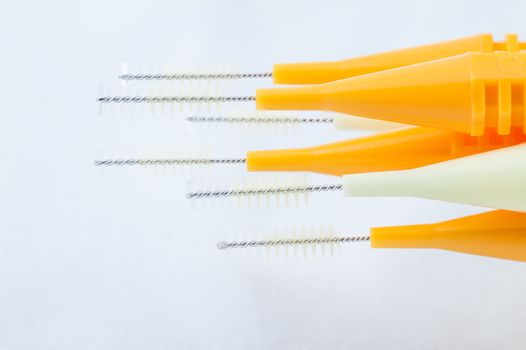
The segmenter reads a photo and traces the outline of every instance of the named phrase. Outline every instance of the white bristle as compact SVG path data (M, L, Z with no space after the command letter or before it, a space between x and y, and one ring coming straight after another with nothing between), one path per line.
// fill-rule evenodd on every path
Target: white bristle
M202 146L199 148L181 151L174 151L169 149L152 151L118 152L107 153L98 157L93 161L96 166L109 172L148 172L174 174L178 172L193 174L193 176L207 174L212 168L219 171L232 170L237 171L245 169L245 159L241 157L230 157L212 158L210 150Z
M332 225L324 225L320 226L313 226L307 229L303 226L281 229L261 230L256 233L252 230L225 236L224 240L218 243L218 248L233 251L241 250L260 257L263 250L265 258L283 259L303 257L304 258L333 257L336 253L341 253L341 246L350 242L366 242L370 240L368 235L359 236L355 235L338 235Z
M326 124L332 125L332 113L323 113L315 112L308 115L294 111L256 111L252 109L244 109L236 108L228 111L211 113L196 113L189 115L186 119L191 129L202 130L208 130L214 128L218 128L233 129L238 128L244 131L281 132L297 129L299 126Z
M275 207L279 207L283 206L288 207L292 205L299 206L308 205L308 190L302 190L310 186L309 176L301 173L294 174L249 176L243 179L233 179L197 180L191 181L188 190L187 197L193 201L204 202L233 202L239 206Z
M104 96L108 95L107 90L104 86L99 84L98 89L98 94L97 99ZM100 116L103 115L104 107L104 103L100 102L98 102L97 110L97 114Z
M245 79L266 79L271 78L272 72L251 72L240 69L233 69L232 67L220 66L198 66L190 67L179 64L178 69L168 68L166 65L149 66L143 70L139 65L128 65L128 71L120 73L119 78L122 80L138 82L150 81L155 82L165 82L169 81L184 82L226 82Z
M128 62L122 62L121 65L121 75L126 75L130 73L130 66ZM126 87L128 83L128 81L126 80L121 80L121 85L122 87Z
M129 114L131 109L139 109L145 106L149 107L152 114L162 114L170 112L191 114L196 113L212 113L222 109L224 104L248 104L253 105L255 97L246 95L222 94L218 94L219 89L194 85L177 86L175 87L170 84L146 84L139 86L125 86L118 89L114 88L102 93L97 99L100 104L107 105L112 109L116 106L120 112L124 114Z

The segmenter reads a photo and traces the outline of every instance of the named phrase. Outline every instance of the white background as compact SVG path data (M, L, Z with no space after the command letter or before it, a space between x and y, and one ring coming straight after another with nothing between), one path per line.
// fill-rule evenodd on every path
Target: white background
M526 264L431 250L372 250L364 243L345 247L335 258L260 259L217 250L215 244L225 234L251 228L293 227L303 224L336 224L345 233L360 234L375 226L431 222L471 214L484 209L413 199L345 199L336 193L312 195L310 207L262 209L220 205L193 210L184 197L186 180L193 177L246 176L241 169L211 168L206 172L141 171L137 168L96 170L92 162L99 154L140 151L160 152L211 147L218 156L241 156L249 149L316 145L359 135L319 126L278 133L240 129L189 133L181 119L188 114L131 116L127 114L96 116L97 84L114 85L121 62L187 65L233 64L246 70L267 71L276 62L338 59L487 32L501 39L507 31L525 35L526 3L522 1L240 1L20 1L4 2L0 14L0 101L1 105L0 240L0 349L524 349L526 345ZM313 181L336 182L337 178L314 176Z

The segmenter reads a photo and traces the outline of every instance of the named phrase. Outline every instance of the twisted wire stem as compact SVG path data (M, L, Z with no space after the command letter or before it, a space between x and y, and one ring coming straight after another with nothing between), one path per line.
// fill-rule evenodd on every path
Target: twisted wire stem
M217 247L218 249L239 248L258 247L273 246L280 246L318 244L337 243L360 242L370 241L370 236L342 236L340 237L321 237L313 238L281 239L268 240L246 241L229 242L223 241L218 242Z
M167 73L145 74L123 74L119 76L119 79L124 80L218 80L241 79L245 79L254 78L258 79L265 78L270 78L273 76L272 72L260 72L256 73Z
M102 103L214 103L237 102L246 102L255 101L255 96L103 96L98 98L97 97L97 102Z
M330 117L297 117L277 116L269 117L265 116L259 117L244 116L239 117L227 116L200 116L196 115L185 118L188 122L201 123L209 122L214 123L266 123L288 124L311 123L333 123L334 118Z
M326 185L310 186L288 187L277 187L265 188L232 190L212 191L190 192L185 196L189 199L215 198L218 197L243 196L273 195L289 194L331 191L343 190L343 185L339 184L337 185Z
M166 158L164 159L115 159L97 160L94 162L95 166L126 166L141 165L145 166L150 165L206 165L217 164L221 165L232 164L242 164L246 163L246 159L217 159L195 158L187 158L189 159L181 158L177 159L173 158Z

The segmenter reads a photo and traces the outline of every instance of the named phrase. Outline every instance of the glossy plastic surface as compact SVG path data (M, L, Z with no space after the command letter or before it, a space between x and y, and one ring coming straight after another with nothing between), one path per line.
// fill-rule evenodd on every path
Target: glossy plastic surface
M526 109L524 105L526 93L526 52L499 52L490 53L469 53L378 72L313 86L289 88L258 89L256 93L256 105L259 110L321 110L337 112L393 122L448 130L465 133L475 136L482 136L488 128L497 128L499 134L508 135L512 127L521 127L526 134Z
M492 36L488 33L464 38L432 44L375 54L338 61L276 64L273 68L273 78L275 84L319 84L375 72L423 62L456 55L472 51L489 52L500 49L503 43L494 43ZM509 35L507 40L513 39L514 35Z
M511 135L503 136L496 135L496 130L490 130L485 136L475 137L448 131L420 127L416 127L323 145L307 148L253 151L247 153L247 170L252 171L306 171L340 176L348 174L410 169L504 147L517 144L521 142L526 142L526 136L519 130L513 130Z
M371 228L371 247L376 248L432 248L519 261L526 261L526 213L499 210L432 224L387 227Z
M526 212L526 143L504 148L409 170L349 175L343 176L344 191L347 196L390 196L415 197L474 205L477 206Z

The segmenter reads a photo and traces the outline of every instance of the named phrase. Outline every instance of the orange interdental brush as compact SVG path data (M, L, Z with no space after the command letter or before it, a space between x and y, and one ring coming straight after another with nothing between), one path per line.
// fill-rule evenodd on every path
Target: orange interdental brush
M128 68L118 77L124 80L140 80L144 81L161 80L216 80L272 78L275 84L319 84L404 66L447 57L469 52L490 52L506 50L510 44L515 45L518 37L514 34L509 34L503 42L495 42L491 34L481 34L468 37L426 45L374 54L336 61L296 63L287 63L275 64L271 72L240 72L222 71L176 72L168 70L164 72L128 72ZM517 43L521 49L526 48L526 43Z
M495 42L491 34L481 34L473 36L432 44L347 59L339 61L321 62L274 64L273 69L273 82L277 84L319 84L348 78L381 71L448 57L470 52L485 52L506 51L511 46L517 46L521 49L526 49L526 42L518 42L517 34L508 34L503 42Z
M245 158L218 158L196 157L111 159L98 160L94 163L99 166L134 165L150 166L155 165L221 165L246 164L247 171L293 171L312 172L339 176L349 174L395 170L405 170L518 144L526 141L526 136L518 129L513 129L510 135L502 136L497 134L496 130L491 130L484 136L476 137L449 131L420 127L415 127L313 147L292 149L248 151Z
M321 251L333 249L323 249L326 245L330 248L335 244L362 242L370 242L371 248L426 249L436 249L516 261L526 262L526 213L498 210L437 223L414 225L383 227L376 227L371 229L369 235L361 235L341 236L333 233L290 237L274 236L268 239L240 241L222 241L218 243L218 249L270 247L307 246L323 246Z

